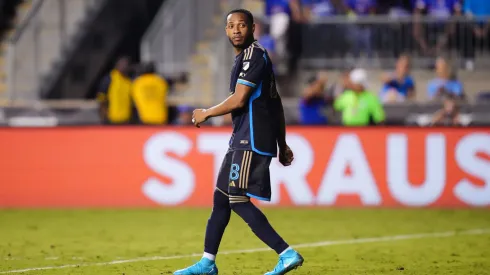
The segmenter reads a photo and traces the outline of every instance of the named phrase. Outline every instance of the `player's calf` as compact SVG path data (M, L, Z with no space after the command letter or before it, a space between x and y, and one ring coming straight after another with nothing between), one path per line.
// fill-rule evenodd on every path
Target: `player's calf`
M271 249L275 250L278 254L286 250L289 246L282 238L274 229L271 225L266 217L253 203L249 201L239 202L232 202L232 197L230 194L230 203L231 209L241 217L249 226L257 237L270 247Z

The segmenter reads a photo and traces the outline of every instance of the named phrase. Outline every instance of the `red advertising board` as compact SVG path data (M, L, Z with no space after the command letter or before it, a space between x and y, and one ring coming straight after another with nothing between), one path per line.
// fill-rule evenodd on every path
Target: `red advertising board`
M111 127L86 127L80 128L17 129L11 128L0 129L0 207L147 207L210 206L218 170L227 148L230 132L229 128ZM272 202L259 204L274 206L458 207L490 207L490 129L486 128L321 128L289 127L287 140L295 154L295 161L290 167L283 167L274 159L271 164Z

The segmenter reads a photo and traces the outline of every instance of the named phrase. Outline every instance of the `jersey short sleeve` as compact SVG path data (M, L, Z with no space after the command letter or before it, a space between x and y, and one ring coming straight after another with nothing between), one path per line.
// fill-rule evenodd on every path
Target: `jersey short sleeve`
M244 52L244 56L242 62L242 68L238 78L237 83L255 88L260 84L264 77L264 73L266 72L267 64L267 60L265 55L260 49L251 47L253 48L247 48Z

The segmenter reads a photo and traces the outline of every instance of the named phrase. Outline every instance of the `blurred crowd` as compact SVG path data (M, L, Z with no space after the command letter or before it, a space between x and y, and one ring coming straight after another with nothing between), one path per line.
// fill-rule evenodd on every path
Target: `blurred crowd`
M408 102L412 101L417 91L416 82L410 73L410 56L402 55L397 61L395 70L380 76L384 84L380 91L369 90L367 70L355 67L344 70L338 79L330 80L326 72L318 72L309 79L301 95L299 102L299 123L303 125L326 125L331 124L329 120L338 116L343 125L354 126L383 125L386 117L384 108L387 104ZM97 98L100 103L100 115L105 124L119 125L132 124L155 125L171 124L176 125L192 125L192 112L195 108L189 105L169 106L167 96L171 87L177 85L186 79L167 80L156 72L155 64L131 64L129 58L123 57L117 61L112 71L103 78L99 87ZM435 68L434 77L427 85L427 96L431 101L443 102L443 108L434 114L431 125L460 125L458 103L464 101L465 97L462 83L455 78L446 59L441 57L437 59ZM231 116L227 115L219 120L215 120L210 123L219 126L226 125L231 125Z
M385 106L392 104L401 104L413 102L416 94L424 93L427 100L441 103L442 108L433 115L431 125L461 125L458 105L466 99L463 81L458 79L455 68L459 67L446 57L445 52L449 47L457 51L465 62L461 65L468 70L474 70L475 47L479 42L486 50L490 49L490 20L485 16L490 16L490 1L482 0L256 0L264 3L264 16L257 18L255 35L257 40L267 49L275 65L276 75L296 80L299 58L331 58L336 56L342 59L351 54L356 58L363 56L383 56L383 47L373 46L374 41L381 41L397 60L393 70L377 76L382 84L380 90L371 90L368 84L374 77L357 62L344 62L348 64L358 64L344 69L336 79L322 71L315 73L307 80L302 91L296 91L295 96L300 98L297 108L299 112L299 123L305 125L329 125L334 118L349 126L383 125L386 119ZM180 82L157 75L154 64L131 64L127 58L121 58L110 73L103 79L98 90L102 119L108 124L192 125L191 116L194 106L169 106L166 99L170 89ZM430 57L433 61L433 78L427 83L419 83L411 72L411 61L414 55ZM376 20L370 22L357 19L368 19L370 15L384 15L392 19L392 24L376 24ZM231 125L230 115L212 123L218 125ZM343 21L328 21L343 16ZM345 18L351 19L349 24L345 24Z
M329 117L335 117L336 113L340 113L342 124L350 126L382 125L385 120L384 106L388 104L398 104L413 101L416 91L416 82L410 72L410 56L402 55L397 61L395 70L380 76L383 84L380 91L369 90L367 70L360 68L350 68L344 71L336 81L331 82L325 72L320 72L310 78L302 94L302 98L299 105L300 115L300 123L304 125L320 125L329 123ZM444 107L434 115L431 125L460 125L459 116L457 105L465 99L463 85L453 74L450 66L445 58L439 57L436 62L434 78L427 83L427 91L418 91L427 93L429 100L437 102L442 102Z
M174 79L166 78L157 73L155 64L151 63L132 63L130 57L120 57L108 74L103 77L97 89L97 99L100 105L100 117L104 124L109 125L162 125L166 124L185 125L191 125L193 107L184 105L180 106L169 106L167 99L170 89L174 88L179 85L186 82L186 77L182 76Z
M344 125L372 125L383 124L385 119L384 106L391 104L401 104L414 101L416 93L425 93L424 97L430 101L442 103L443 108L434 114L431 125L460 125L458 104L465 100L464 85L457 77L456 68L461 66L470 71L474 69L475 48L477 44L487 52L490 48L490 19L490 1L472 0L263 0L265 9L263 19L258 22L257 38L272 55L276 62L286 61L288 77L292 77L296 71L299 57L325 58L346 58L351 53L356 60L363 55L372 61L374 56L382 57L386 55L398 57L394 70L380 76L382 89L373 91L369 86L368 72L357 65L343 71L338 79L329 79L327 72L319 72L311 77L306 84L299 106L300 123L306 125L328 124L330 120L340 113L340 119ZM432 59L433 77L428 83L417 85L416 80L411 74L411 55L424 56ZM457 64L445 57L448 50L454 50L460 54L464 63ZM370 15L386 15L392 22L373 20L369 22ZM340 16L347 17L351 25L334 20ZM357 61L350 62L345 59L347 64L361 64ZM384 45L372 45L379 42Z
M343 58L352 54L355 59L363 55L369 57L398 56L405 52L415 53L422 56L435 57L449 49L458 51L464 61L463 66L469 70L474 70L475 49L490 50L490 25L487 17L490 16L490 1L483 0L256 0L264 2L264 17L261 25L261 35L259 39L267 49L282 60L287 60L287 66L290 72L294 72L297 67L298 58L338 57ZM370 15L385 15L389 19L382 21L370 20ZM345 20L335 21L339 17L349 18L347 25ZM262 26L267 25L267 31L262 31L266 27Z
M168 103L168 96L171 91L179 88L179 86L186 85L187 79L186 75L170 78L166 78L158 73L155 64L151 63L133 63L129 57L123 56L118 59L111 70L102 78L97 88L97 98L100 108L100 117L102 122L106 125L182 125L180 126L192 125L192 113L195 108L189 105L179 105L175 106ZM219 125L231 125L231 116L227 116L216 122Z

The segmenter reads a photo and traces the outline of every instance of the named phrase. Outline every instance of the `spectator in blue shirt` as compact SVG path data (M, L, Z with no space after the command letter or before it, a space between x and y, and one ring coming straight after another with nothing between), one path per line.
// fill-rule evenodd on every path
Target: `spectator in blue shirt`
M367 15L374 14L376 10L377 1L375 0L346 0L346 3L351 12L359 16L363 16Z
M300 114L300 123L304 125L316 125L327 124L328 121L326 111L327 111L328 103L325 94L327 79L326 75L319 73L318 75L313 77L309 79L308 84L303 93L303 96L300 102L299 108Z
M474 70L474 65L476 42L484 41L489 39L490 23L489 19L483 18L490 16L490 0L465 0L464 3L463 10L466 16L470 18L474 19L474 23L466 24L465 30L468 35L463 38L463 54L466 61L466 69L470 70Z
M460 99L464 98L463 85L460 81L456 79L455 75L451 71L451 69L446 59L442 58L438 58L436 62L436 78L432 80L428 84L428 98L431 100L439 100L445 96L450 95Z
M413 0L415 9L423 12L422 13L436 18L445 20L448 19L457 12L462 10L462 0Z
M266 16L271 16L278 13L285 13L291 16L291 9L289 4L289 0L265 0L265 12Z
M461 0L413 0L415 9L414 16L418 23L414 23L414 36L423 53L434 56L440 52L448 43L453 36L456 29L450 20L454 15L461 15L462 8L461 4ZM420 19L423 15L427 15L438 20L434 23L420 23ZM432 40L426 41L424 31L431 34L429 37Z
M381 97L382 101L386 103L401 102L407 99L413 99L415 95L415 82L410 74L410 57L407 55L402 55L398 60L396 65L395 72L392 73L385 77L383 86L381 92Z
M310 20L320 19L331 16L336 14L336 8L333 4L331 0L302 0L302 6L305 11L305 16Z
M485 17L490 15L490 1L472 0L464 0L464 4L463 9L465 14L468 15L476 17ZM483 20L484 22L488 22L487 20Z
M361 51L365 51L367 53L368 57L372 57L373 52L372 49L372 28L368 25L358 25L351 28L349 32L351 42L353 45L354 54L356 57L360 57ZM375 14L376 10L377 0L346 0L346 4L349 10L348 12L348 16L353 17L361 16L365 16Z

